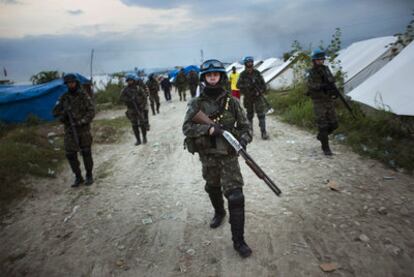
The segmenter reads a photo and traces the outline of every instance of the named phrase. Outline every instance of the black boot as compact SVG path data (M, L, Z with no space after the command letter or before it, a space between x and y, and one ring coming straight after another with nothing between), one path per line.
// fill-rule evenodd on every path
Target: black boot
M326 156L331 156L332 154L331 149L330 151L329 140L328 133L326 130L322 129L320 129L319 134L318 132L317 138L321 143L321 148L323 152Z
M224 218L226 213L224 207L224 201L222 193L220 187L215 187L213 188L209 187L209 188L205 190L208 190L208 194L213 207L214 207L214 215L210 223L210 227L212 228L216 228L220 226Z
M265 140L269 139L269 137L266 131L266 126L265 117L260 117L259 120L259 126L261 130L261 137L264 141Z
M77 187L82 183L84 182L83 178L81 174L80 165L79 161L77 157L77 153L75 152L67 152L66 155L67 158L72 171L75 175L75 180L73 184L70 186L75 187Z
M85 148L87 149L82 149L82 153L81 151L83 157L84 165L86 173L86 180L85 185L90 185L94 182L92 172L93 168L93 164L92 153L90 148Z
M151 103L150 106L151 106L152 114L155 115L156 115L155 110L154 103Z
M228 201L230 220L233 244L234 249L238 252L240 256L244 258L249 257L252 253L252 251L245 241L244 238L244 225L245 221L244 204L244 197L243 193L241 189L235 189L229 193L227 197Z
M159 108L160 110L160 103L155 104L157 105L156 108L158 115L160 113Z
M149 111L148 110L144 110L144 114L145 122L146 131L149 131L150 130L149 119L148 115Z
M147 142L147 138L146 136L147 130L146 126L142 126L141 128L143 140L143 144L146 144Z
M134 134L136 138L136 142L135 145L139 145L141 144L141 140L140 136L139 127L136 125L131 126L133 127Z

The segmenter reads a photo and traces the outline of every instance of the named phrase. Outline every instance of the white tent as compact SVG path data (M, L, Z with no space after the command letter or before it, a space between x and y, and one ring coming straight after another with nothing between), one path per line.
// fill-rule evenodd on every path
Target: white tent
M278 66L276 66L270 69L263 74L263 76L265 83L268 83L272 81L285 71L288 69L291 64L295 59L295 57L291 57L285 62Z
M292 68L290 67L289 67L271 81L269 82L269 86L271 89L278 90L288 88L292 86L294 82L294 72Z
M360 85L353 90L348 94L352 99L378 109L384 109L392 112L398 115L405 115L414 116L414 42L412 42L397 55L397 56L386 65Z
M264 60L262 64L261 65L257 67L257 70L263 74L266 71L278 65L281 65L283 63L280 59L274 58L269 58L265 60Z
M347 93L360 84L384 66L389 60L389 48L387 47L390 43L395 42L396 38L391 36L387 37L380 37L357 42L352 44L345 49L341 50L336 60L341 62L340 63L342 70L345 74L345 93Z
M243 70L244 69L244 65L243 65L238 62L235 62L226 67L226 72L229 74L230 73L233 66L237 67L236 68L236 71L239 72Z
M103 75L95 75L93 76L94 88L95 91L99 91L104 90L109 83L116 83L117 81L118 80L114 80L110 75L106 74L101 74Z

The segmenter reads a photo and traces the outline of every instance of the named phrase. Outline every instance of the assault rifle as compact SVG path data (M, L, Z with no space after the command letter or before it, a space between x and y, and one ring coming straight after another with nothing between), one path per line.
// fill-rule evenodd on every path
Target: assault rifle
M222 135L229 144L234 148L236 152L242 156L246 163L260 179L262 179L271 190L279 197L282 192L277 186L266 174L246 151L237 139L228 131L224 131ZM192 119L193 122L200 124L205 124L210 125L215 124L207 115L200 110L195 115Z
M346 108L350 113L352 115L353 119L356 119L356 117L351 107L339 90L333 82L328 82L328 87L324 90L328 93L339 98L342 102Z
M271 106L267 99L266 98L263 94L263 93L260 89L255 82L252 82L252 85L255 92L257 96L262 96L264 100L265 104L267 108L267 114L270 114L274 112L274 110Z
M144 124L146 123L145 119L142 114L136 103L135 98L133 98L132 101L134 108L138 115L137 123L139 127L141 125L140 123ZM147 127L146 125L145 127Z
M72 131L73 136L77 149L80 149L80 145L79 138L76 128L76 124L71 111L71 107L67 101L65 101L63 105L64 111L69 120L70 127Z

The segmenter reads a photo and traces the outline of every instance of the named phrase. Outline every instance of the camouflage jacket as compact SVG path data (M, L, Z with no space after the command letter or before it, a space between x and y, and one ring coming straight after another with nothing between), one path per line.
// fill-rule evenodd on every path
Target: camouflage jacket
M198 75L195 71L191 71L188 76L188 80L189 86L196 87L199 83L199 79Z
M70 122L68 114L69 112L72 116L75 124L80 132L84 129L89 131L90 125L95 115L95 109L93 104L89 96L80 89L75 92L66 92L60 97L53 110L54 117L58 117L60 121L64 123L65 129L70 128Z
M307 71L306 75L307 93L305 93L313 99L311 100L322 102L329 102L333 101L332 97L328 90L328 85L334 83L335 83L335 79L332 74L328 67L324 65L319 66L314 66Z
M210 125L200 124L196 124L191 120L200 109L212 119L217 119L217 123L221 125L223 129L229 131L239 139L243 139L247 142L251 142L252 138L249 127L249 123L243 110L238 100L232 97L230 93L223 91L223 93L215 99L203 92L200 97L192 98L188 104L188 108L185 117L183 127L183 132L186 137L192 140L195 145L196 151L202 154L220 154L222 155L235 154L231 146L227 143L223 137L213 137L208 134Z
M187 84L187 78L184 72L179 72L176 77L175 81L175 85L180 88L185 88Z
M239 79L237 83L237 87L240 89L240 93L244 95L245 97L250 98L261 95L262 94L266 91L266 84L261 74L258 70L254 69L253 69L252 73L249 74L245 69L240 75Z
M149 79L146 83L147 88L148 87L150 94L154 94L158 93L158 92L160 88L158 83L157 80L153 79Z
M147 95L146 93L141 87L133 85L134 86L127 86L121 91L120 96L120 100L125 103L126 106L129 113L136 113L134 102L137 106L138 109L142 110L146 110L148 104L147 99Z

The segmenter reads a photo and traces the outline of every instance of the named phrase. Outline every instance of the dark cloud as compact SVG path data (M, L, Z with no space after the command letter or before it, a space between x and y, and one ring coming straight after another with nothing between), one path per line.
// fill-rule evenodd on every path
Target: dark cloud
M78 9L76 10L67 10L67 14L68 13L71 15L80 15L84 13L82 10Z
M414 1L408 0L391 1L387 0L358 0L340 1L323 0L271 1L257 0L253 6L248 0L232 1L145 1L123 0L124 4L145 6L153 8L166 9L180 6L189 10L189 14L208 24L195 28L190 24L179 30L161 28L156 22L136 26L133 32L117 33L104 33L105 26L96 25L86 26L72 32L72 35L27 37L19 39L0 39L0 60L8 69L12 77L19 80L28 80L31 75L43 69L55 69L63 71L75 71L88 74L89 68L89 56L91 49L95 48L95 72L110 72L138 67L159 67L200 63L200 49L204 49L204 58L216 58L229 62L237 60L246 55L252 55L258 58L281 56L283 52L288 51L293 41L298 40L306 47L315 47L322 40L327 44L336 27L340 27L343 33L342 40L344 47L355 41L374 37L391 35L404 30L406 25L412 18L411 13L414 8ZM75 35L79 33L93 33L98 35L90 36Z

